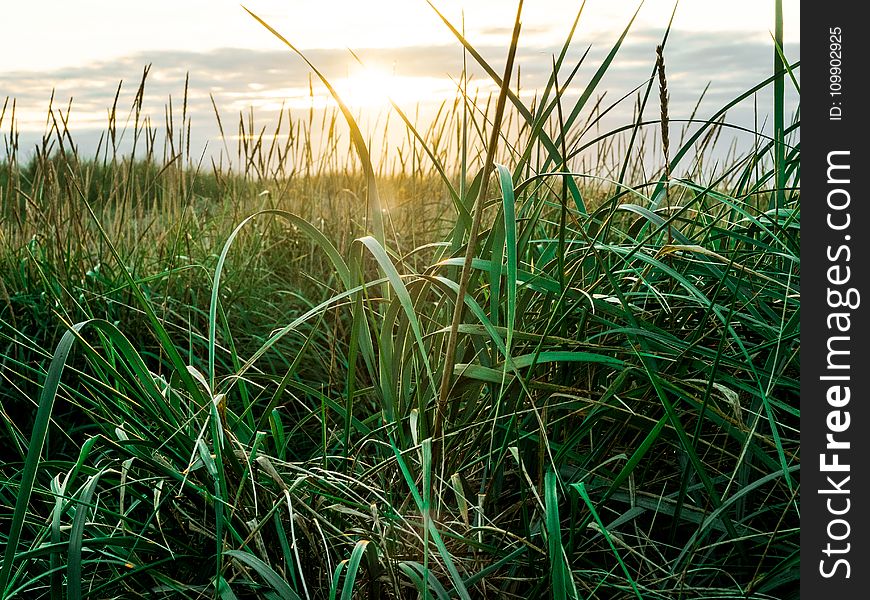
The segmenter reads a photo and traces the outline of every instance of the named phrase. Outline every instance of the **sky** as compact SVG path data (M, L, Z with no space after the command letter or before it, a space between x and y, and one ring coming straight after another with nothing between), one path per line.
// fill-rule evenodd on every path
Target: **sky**
M309 69L235 2L224 0L153 0L146 2L83 0L32 0L4 6L5 33L0 38L0 98L15 97L17 126L26 142L44 132L49 98L54 90L56 104L72 101L71 127L85 146L103 128L119 81L124 80L120 104L129 106L144 65L151 64L145 108L159 121L170 94L177 102L189 72L189 109L200 144L217 136L209 93L227 115L252 108L267 121L282 106L304 110L311 105L308 84ZM269 23L308 56L334 82L341 95L353 108L384 111L387 94L407 110L418 103L430 104L453 95L462 57L456 40L425 0L245 0L245 6ZM677 7L667 57L669 81L675 111L689 114L706 84L711 83L703 105L713 112L717 102L727 100L771 73L774 0L682 0ZM531 91L544 80L583 0L526 0L523 10L519 62L524 84ZM654 52L674 7L668 0L644 1L618 59L600 87L616 98L649 78ZM494 64L502 65L516 9L512 2L492 0L433 0L433 4L458 27L464 19L467 38ZM629 0L586 0L570 56L576 60L591 43L590 59L602 59L639 5ZM784 0L786 54L791 61L799 59L799 0ZM757 109L745 107L734 116L744 125L759 118ZM589 80L594 68L578 71L578 84ZM329 104L325 91L318 86L316 103ZM484 92L493 88L482 75L475 80ZM360 68L348 50L356 51L366 66Z

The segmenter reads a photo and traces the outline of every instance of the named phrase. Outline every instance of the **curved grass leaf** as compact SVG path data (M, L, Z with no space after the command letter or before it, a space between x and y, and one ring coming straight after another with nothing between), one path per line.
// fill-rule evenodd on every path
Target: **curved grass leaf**
M301 600L301 598L270 566L257 557L247 552L239 550L226 550L223 555L236 560L255 570L263 579L278 595L281 600Z

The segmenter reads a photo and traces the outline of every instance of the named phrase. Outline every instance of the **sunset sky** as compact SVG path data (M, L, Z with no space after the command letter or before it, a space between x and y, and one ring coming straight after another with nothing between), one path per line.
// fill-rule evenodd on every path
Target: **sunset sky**
M281 106L309 106L308 70L236 2L224 0L154 0L144 3L81 0L73 2L34 0L4 6L4 34L0 38L0 101L7 96L16 98L18 125L24 136L42 131L51 90L63 104L73 97L72 128L83 132L82 140L105 126L107 112L119 80L125 80L123 103L128 107L144 65L153 64L148 90L149 106L160 115L168 96L179 97L187 71L191 79L191 114L203 140L215 136L208 93L213 93L221 110L236 112L252 107L266 115ZM384 108L386 92L403 107L453 97L462 55L455 39L424 0L383 0L357 1L248 0L245 5L271 24L322 68L351 106ZM689 110L706 84L711 83L707 104L712 112L718 99L732 97L771 73L774 1L740 0L682 0L677 10L668 55L668 70L675 109ZM532 89L543 81L581 3L576 0L526 1L519 59L525 82ZM648 78L655 50L674 5L666 0L646 0L618 59L605 82L612 95L621 95ZM512 2L489 0L437 0L433 3L458 27L464 14L467 38L501 69L516 8ZM587 0L572 49L574 62L591 43L590 60L605 55L639 4L628 0ZM799 59L799 1L785 0L785 41L790 61ZM368 68L357 66L347 49L359 52ZM587 81L596 63L578 73L579 81ZM317 88L319 102L328 103L322 88ZM486 77L478 77L479 86L487 90Z

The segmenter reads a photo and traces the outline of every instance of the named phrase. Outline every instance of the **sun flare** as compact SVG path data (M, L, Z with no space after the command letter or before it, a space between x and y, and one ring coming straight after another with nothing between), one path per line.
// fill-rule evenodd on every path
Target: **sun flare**
M335 80L334 86L341 99L350 106L364 108L380 108L389 106L391 100L400 104L420 102L437 95L443 95L452 88L450 80L443 78L398 75L378 66L360 68L346 77Z

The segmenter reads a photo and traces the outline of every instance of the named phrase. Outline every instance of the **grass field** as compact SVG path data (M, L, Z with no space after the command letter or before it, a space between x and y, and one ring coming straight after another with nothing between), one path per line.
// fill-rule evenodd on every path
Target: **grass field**
M532 102L521 101L510 85L518 28L504 62L490 65L454 30L469 62L488 72L501 92L473 103L461 95L443 107L434 123L419 123L393 107L408 129L407 142L390 157L372 157L352 111L341 104L328 116L296 115L269 134L241 117L231 168L190 155L184 113L163 139L133 110L125 132L119 106L95 155L81 155L64 120L55 118L34 157L17 147L11 100L0 117L7 157L0 167L0 543L3 547L0 595L4 598L644 598L797 598L799 571L799 121L785 112L784 88L797 84L792 66L772 48L783 39L779 22L771 47L771 76L707 118L668 114L667 45L650 57L650 79L623 102L641 108L622 127L601 131L598 81L618 60L619 45L581 81L569 46L553 58L553 76ZM772 87L773 137L728 126L727 110ZM737 134L752 138L751 150L710 158ZM137 145L135 158L118 150L121 136Z

